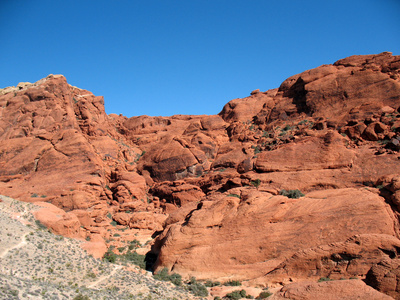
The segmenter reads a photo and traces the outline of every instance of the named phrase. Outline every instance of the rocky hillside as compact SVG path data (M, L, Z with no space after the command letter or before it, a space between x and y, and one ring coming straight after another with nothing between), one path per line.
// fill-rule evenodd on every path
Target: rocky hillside
M399 271L400 145L400 57L385 52L377 55L352 56L290 77L278 88L264 92L256 90L247 98L233 100L226 104L220 113L212 116L132 117L105 114L103 98L69 85L63 76L51 75L33 84L25 83L0 90L0 194L28 202L45 202L35 216L56 234L87 241L84 248L96 257L102 257L107 249L127 246L134 238L148 245L148 263L157 273L164 268L187 277L194 276L199 280L242 281L249 286L284 288L281 297L300 291L303 280L313 281L316 291L325 294L324 286L335 291L347 289L353 285L334 281L316 283L320 279L364 279L356 290L366 292L372 287L394 298L400 298L397 275ZM303 292L314 289L303 285Z
M35 220L32 212L38 211L39 207L35 205L18 201L4 196L0 196L0 224L1 228L0 235L0 299L157 299L191 299L195 298L181 287L165 282L154 279L149 272L142 271L133 264L114 264L96 259L86 253L81 247L82 241L52 234L39 222Z

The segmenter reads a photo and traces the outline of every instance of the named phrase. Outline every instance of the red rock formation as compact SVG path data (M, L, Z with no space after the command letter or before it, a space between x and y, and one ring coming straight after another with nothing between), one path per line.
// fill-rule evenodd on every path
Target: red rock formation
M301 300L321 299L332 300L340 299L347 300L364 299L389 300L394 298L379 292L368 286L360 280L339 280L337 281L330 281L315 283L317 282L302 282L289 284L281 289L279 292L268 298L272 300L284 300L282 299Z
M400 289L398 285L400 274L400 269L399 271L400 264L399 259L394 258L390 259L385 259L378 263L374 265L369 271L366 276L366 283L379 291L391 296L396 299L399 299L400 295L399 291Z
M400 202L400 57L387 52L376 55L354 56L295 75L284 81L279 88L263 92L256 90L247 98L233 100L226 104L220 114L211 116L131 117L104 114L103 98L69 85L63 76L51 75L33 84L26 83L0 90L0 193L25 201L45 201L55 205L51 210L38 212L36 217L59 234L91 239L86 248L99 257L106 249L106 243L119 246L140 231L150 235L163 231L155 240L151 251L158 256L155 269L168 268L183 275L194 275L198 278L226 280L234 279L249 280L248 284L269 285L328 276L332 278L371 277L369 284L394 297L398 297L393 281L397 273ZM317 296L337 285L350 292L345 283L313 284ZM307 195L293 200L279 194L280 190L297 190ZM305 293L303 287L288 286L278 296L300 293ZM363 294L371 292L362 287Z
M242 280L259 277L278 268L283 261L296 253L319 246L326 245L345 240L357 234L385 234L392 238L395 234L393 214L388 213L389 206L376 194L363 190L349 189L327 190L310 193L307 197L292 199L282 196L275 196L264 192L250 191L246 188L236 192L241 198L229 196L218 201L204 201L201 207L191 212L184 222L169 225L154 245L153 251L159 254L156 267L167 267L179 273L185 273L198 278L229 279ZM326 270L316 267L316 262L313 267L304 265L299 269L306 274L296 274L292 266L289 273L291 278L326 277L336 271L330 264ZM357 275L365 275L368 269L345 271L340 275L347 278ZM348 252L343 246L335 250L337 253ZM369 259L366 249L362 260ZM310 253L305 260L311 260ZM284 277L277 280L284 281ZM376 255L375 251L371 256Z

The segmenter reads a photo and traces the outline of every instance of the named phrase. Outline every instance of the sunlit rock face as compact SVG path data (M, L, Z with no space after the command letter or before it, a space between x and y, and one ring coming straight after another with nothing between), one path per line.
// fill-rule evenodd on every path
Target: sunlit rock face
M171 271L201 279L226 280L245 280L254 285L281 285L290 281L317 280L322 277L337 279L368 276L366 283L396 299L398 291L384 282L383 272L396 273L398 252L400 245L398 219L400 203L400 57L387 52L376 55L353 56L289 77L278 88L264 92L255 89L248 98L231 100L218 115L155 117L142 116L127 118L122 115L106 115L103 98L69 85L62 75L51 75L33 84L25 83L0 90L0 193L24 201L46 203L36 217L58 234L89 240L99 245L95 256L100 256L111 245L118 247L142 234L155 238L148 248L157 258L154 271L166 267ZM338 288L328 284L309 287L317 291ZM287 286L291 293L302 290L303 286ZM367 285L358 290L371 293Z

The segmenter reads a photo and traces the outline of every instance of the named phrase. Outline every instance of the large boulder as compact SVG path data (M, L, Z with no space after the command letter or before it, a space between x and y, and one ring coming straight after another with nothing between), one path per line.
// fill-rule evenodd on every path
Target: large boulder
M309 300L316 299L337 300L335 299L351 300L364 299L389 300L394 298L377 291L360 280L335 280L337 281L313 282L301 282L289 284L285 286L279 291L272 296L267 298L273 300L282 300L286 299L297 300Z
M296 253L321 245L327 245L337 242L343 242L356 234L385 234L394 237L396 233L394 229L395 220L383 198L366 190L346 189L320 191L311 193L299 199L290 199L284 196L275 196L266 192L254 191L249 193L242 189L241 195L237 192L218 201L205 201L187 216L184 222L169 225L157 239L152 251L158 255L156 270L166 267L182 274L186 274L197 278L230 279L240 280L259 277L277 268L283 261ZM308 276L298 275L302 277L323 275L314 272L309 267L303 270ZM292 278L297 275L288 270L287 276ZM359 272L365 274L368 270L363 269Z

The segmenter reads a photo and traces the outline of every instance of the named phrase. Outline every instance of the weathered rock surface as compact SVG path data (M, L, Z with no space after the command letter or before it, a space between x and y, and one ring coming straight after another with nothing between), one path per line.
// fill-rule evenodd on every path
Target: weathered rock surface
M394 298L377 291L364 283L360 280L339 280L335 281L330 281L315 283L317 282L302 282L289 284L281 289L279 292L268 298L272 300L281 300L285 299L298 300L310 300L325 299L329 300L344 299L349 300L366 299L389 300Z
M367 274L365 281L366 283L379 291L391 296L396 299L400 299L400 287L398 283L400 274L400 261L392 255L392 259L384 259L372 267Z
M316 280L320 277L341 278L372 278L368 284L396 298L397 288L393 283L396 276L399 244L400 186L400 57L385 52L377 55L352 56L290 77L278 88L264 92L255 89L248 98L230 100L218 115L207 116L137 117L127 118L121 115L105 115L103 98L69 85L63 76L51 75L33 84L25 83L0 90L0 193L29 202L46 202L47 207L37 213L37 218L56 233L88 240L87 249L98 249L92 253L100 257L109 246L119 247L139 234L156 237L151 251L158 256L155 266L156 271L166 267L171 271L198 278L223 280L239 279L255 285L279 285L299 280ZM305 193L304 197L294 200L279 194L283 189L290 195ZM309 287L319 293L328 293L322 283ZM287 287L286 295L307 292ZM327 283L327 289L337 284ZM362 293L370 293L360 286Z
M154 246L153 251L159 254L156 267L167 267L178 273L186 273L197 278L229 279L242 280L259 277L280 267L283 261L297 252L319 246L327 247L333 243L343 241L357 234L384 234L393 237L396 233L394 226L395 220L390 208L380 196L365 190L345 189L313 192L299 199L290 199L284 196L275 196L265 192L250 191L244 188L241 192L241 199L229 195L218 201L202 201L203 205L189 214L184 222L173 224L167 227ZM291 278L301 277L310 278L326 277L336 271L335 264L320 268L317 261L311 266L302 265L298 268L307 274L296 274L294 266L289 271ZM357 275L365 275L368 269L361 268L344 268L341 275L348 278ZM370 256L377 256L376 250L369 254L365 248L362 260L370 259ZM334 250L338 253L349 252L344 245ZM311 260L311 253L304 260ZM389 249L395 247L391 244Z

